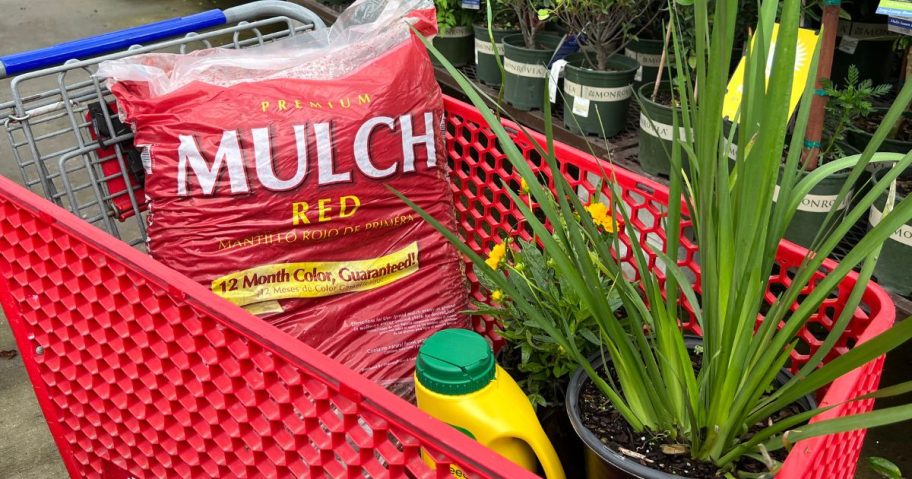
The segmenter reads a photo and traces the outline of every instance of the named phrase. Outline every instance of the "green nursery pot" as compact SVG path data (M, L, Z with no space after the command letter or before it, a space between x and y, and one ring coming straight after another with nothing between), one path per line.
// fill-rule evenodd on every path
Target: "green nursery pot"
M874 276L879 284L889 290L903 296L912 296L912 246L912 220L901 226L884 242L877 264L874 270ZM872 228L880 222L887 200L887 190L874 203L870 209L869 222ZM875 178L879 179L888 170L882 169L874 173ZM902 201L904 197L897 194L894 205Z
M538 34L537 44L540 48L525 48L524 37L520 34L504 36L503 40L505 53L504 66L505 73L504 96L505 101L519 110L540 109L546 99L545 85L548 72L547 66L560 40L560 35L548 32Z
M474 45L476 72L476 78L482 83L491 86L500 86L501 82L501 73L495 58L495 45L497 50L497 54L501 56L501 62L504 62L504 54L503 37L520 33L516 30L510 29L493 29L493 35L495 44L492 44L488 28L482 25L474 25Z
M841 210L850 207L850 202L852 195L851 191L840 205L836 205L837 196L852 171L846 170L827 177L814 186L802 201L785 232L784 238L802 246L809 248L817 234L822 228L827 215L833 209ZM848 145L839 144L847 155L859 154L856 150ZM782 172L782 167L780 167L780 179Z
M846 139L849 145L853 147L859 151L863 151L871 140L873 135L865 131L858 129L849 129L846 135ZM870 163L865 169L859 177L856 189L858 193L857 197L863 196L869 190L870 186L869 181L873 173L885 167L885 163ZM883 152L892 152L905 154L912 150L912 142L892 139L885 139L882 143L878 151ZM886 113L888 108L877 108L874 112ZM903 112L904 117L912 119L912 113L908 112Z
M643 83L653 83L657 77L663 46L663 40L637 39L639 40L631 40L625 47L625 56L634 60L640 65L634 77L634 84L635 88L639 88Z
M899 58L893 51L892 44L898 35L887 30L886 17L878 16L882 20L852 21L840 20L833 61L832 71L830 77L837 85L843 82L851 65L855 65L859 70L861 80L870 79L874 85L890 82L894 67L898 64Z
M641 108L639 123L639 162L644 171L653 175L668 176L670 171L670 157L672 148L674 115L678 116L680 123L680 109L654 102L650 99L654 86L648 83L640 86L638 92ZM670 82L662 82L659 90L670 91L671 87ZM679 138L684 138L686 131L683 127L679 126Z
M472 59L473 47L473 35L471 31L468 27L461 26L449 28L446 32L440 33L433 39L433 45L438 50L456 67L461 67L470 64ZM438 64L436 57L432 56L433 63Z
M583 60L577 59L566 65L563 88L566 105L564 109L564 124L571 132L611 137L622 131L626 127L628 108L633 92L633 80L639 65L633 60L621 55L614 55L607 60L608 71L598 71L584 67Z

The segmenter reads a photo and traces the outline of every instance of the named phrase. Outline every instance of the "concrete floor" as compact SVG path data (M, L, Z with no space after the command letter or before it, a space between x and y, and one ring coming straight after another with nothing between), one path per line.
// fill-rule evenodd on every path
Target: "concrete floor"
M86 36L242 2L220 1L157 0L151 1L119 0L0 0L0 56ZM0 359L0 479L47 479L67 476L38 405L19 356L13 359ZM912 474L912 448L909 444L909 425L905 424L870 432L864 455L881 455L898 463L907 475ZM905 351L890 358L885 383L910 379L909 363L912 356L912 347L907 347ZM12 161L4 139L0 144L0 174L19 180L19 173ZM5 319L0 310L0 352L15 349L15 344ZM0 102L8 99L8 81L0 81ZM858 477L869 478L877 477L861 464Z
M240 1L189 0L0 0L0 56L50 45L91 35L240 3ZM0 479L50 479L67 477L66 471L39 408L19 355L13 359L0 359ZM20 174L13 161L4 135L0 148L0 175L19 180ZM0 310L0 351L15 350L15 344L5 318ZM9 81L0 81L0 103L9 99Z

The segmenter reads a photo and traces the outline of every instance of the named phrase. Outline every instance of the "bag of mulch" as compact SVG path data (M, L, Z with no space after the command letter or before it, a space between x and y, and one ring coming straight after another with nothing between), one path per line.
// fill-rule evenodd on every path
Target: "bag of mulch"
M140 55L103 63L99 69L118 102L121 117L135 132L134 144L144 152L145 192L149 201L148 250L155 259L210 287L213 292L394 391L408 395L417 348L427 336L442 328L468 326L463 315L468 296L461 260L456 250L386 187L402 192L455 230L455 221L442 133L443 102L428 55L410 25L427 36L436 33L433 4L428 0L360 0L343 13L332 28L302 34L259 47L241 50L209 49L182 55L159 53Z

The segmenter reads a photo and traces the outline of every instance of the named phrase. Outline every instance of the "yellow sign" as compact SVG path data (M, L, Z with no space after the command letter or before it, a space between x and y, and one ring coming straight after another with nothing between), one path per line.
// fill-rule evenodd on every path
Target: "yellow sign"
M417 242L413 242L404 248L384 256L365 260L333 262L306 262L265 265L225 275L213 281L211 287L213 292L239 306L290 298L313 298L373 289L389 284L417 272L419 267Z
M807 29L799 29L798 33L795 58L794 77L790 102L790 111L794 111L798 104L805 88L810 69L812 58L817 42L817 35L815 31ZM742 97L744 74L746 67L746 59L742 58L729 82L723 106L723 117L734 119L739 109ZM773 64L773 53L778 35L779 25L775 24L773 28L770 50L765 71L765 75L768 80Z

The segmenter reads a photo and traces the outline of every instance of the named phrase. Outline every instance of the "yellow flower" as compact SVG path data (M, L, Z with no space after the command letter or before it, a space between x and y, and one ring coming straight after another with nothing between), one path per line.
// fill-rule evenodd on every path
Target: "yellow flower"
M498 303L502 301L504 296L502 291L498 290L496 290L492 292L490 297L493 302Z
M616 223L613 218L610 210L607 206L600 202L589 204L586 208L596 225L601 226L606 232L613 233L616 229Z
M527 194L531 191L528 184L524 178L522 178L520 184L520 192L523 194Z
M488 256L485 262L491 268L496 270L500 264L503 260L506 254L506 246L503 242L494 246Z

